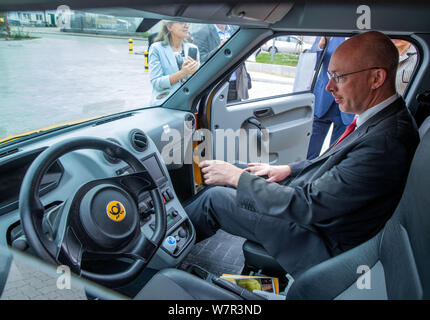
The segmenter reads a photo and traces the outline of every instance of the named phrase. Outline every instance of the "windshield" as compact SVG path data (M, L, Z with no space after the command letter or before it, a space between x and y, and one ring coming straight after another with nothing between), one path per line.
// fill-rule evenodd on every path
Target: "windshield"
M234 26L201 24L149 19L105 14L92 11L75 11L63 5L54 10L32 11L0 12L0 110L0 144L15 135L22 136L31 131L96 118L130 110L160 105L186 82L209 57L232 36L238 28ZM214 43L207 43L205 36L209 32L217 32L219 40Z

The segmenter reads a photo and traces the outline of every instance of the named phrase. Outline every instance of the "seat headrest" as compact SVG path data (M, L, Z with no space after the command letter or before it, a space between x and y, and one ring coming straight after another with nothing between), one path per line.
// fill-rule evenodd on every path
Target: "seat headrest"
M428 116L424 121L419 128L419 133L421 141L422 140L425 134L429 131L430 127L430 116Z

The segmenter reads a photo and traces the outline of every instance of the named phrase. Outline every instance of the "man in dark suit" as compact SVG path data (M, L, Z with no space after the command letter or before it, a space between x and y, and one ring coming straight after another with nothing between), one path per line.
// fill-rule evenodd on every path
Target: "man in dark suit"
M213 54L230 38L235 31L236 27L222 24L216 24L212 25L205 25L197 32L193 34L193 42L199 49L201 63L206 62L210 57ZM229 102L234 102L248 99L249 97L248 91L250 82L249 74L246 69L245 64L241 64L230 77L229 82L229 88L227 100Z
M402 98L396 93L395 84L398 52L389 38L378 32L367 32L343 42L333 54L328 70L330 79L326 88L333 96L341 111L358 115L345 133L327 152L312 160L304 160L287 165L273 166L262 164L251 164L244 170L223 161L206 161L200 164L206 184L219 186L208 188L185 208L196 228L198 240L213 235L218 228L261 244L291 275L296 276L311 266L343 252L373 237L383 226L392 214L401 196L415 149L418 143L418 135Z

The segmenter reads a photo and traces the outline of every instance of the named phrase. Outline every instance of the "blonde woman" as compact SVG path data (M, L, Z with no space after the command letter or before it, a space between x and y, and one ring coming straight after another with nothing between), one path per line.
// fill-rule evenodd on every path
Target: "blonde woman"
M160 105L171 93L175 92L188 77L196 72L199 66L199 54L196 46L186 41L189 37L189 24L185 22L163 21L161 30L151 46L149 52L149 61L150 81L153 87L151 105Z

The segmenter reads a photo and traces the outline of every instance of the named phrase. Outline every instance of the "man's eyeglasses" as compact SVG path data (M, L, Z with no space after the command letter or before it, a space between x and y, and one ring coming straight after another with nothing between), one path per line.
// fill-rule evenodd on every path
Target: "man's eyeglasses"
M330 81L332 79L336 82L334 83L339 83L340 79L343 77L354 74L370 70L377 69L382 69L386 70L386 68L382 67L370 67L372 68L368 68L361 70L357 71L343 74L339 75L335 73L327 72L327 75Z

